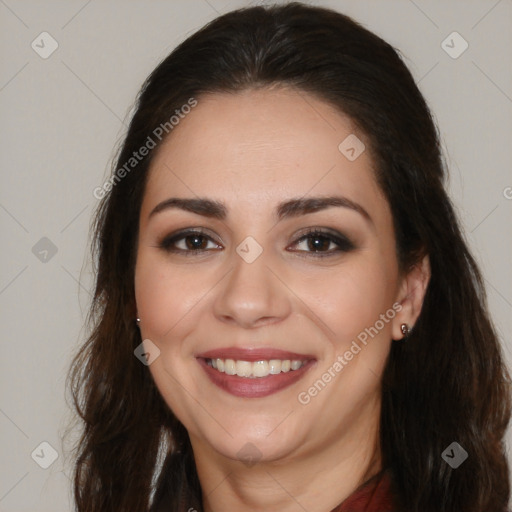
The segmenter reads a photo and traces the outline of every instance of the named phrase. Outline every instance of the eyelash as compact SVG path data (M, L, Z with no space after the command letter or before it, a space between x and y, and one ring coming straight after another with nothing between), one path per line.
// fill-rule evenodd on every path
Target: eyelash
M296 245L308 239L312 239L319 238L328 240L331 243L335 243L338 247L338 249L326 251L296 251L300 253L307 253L308 256L300 255L303 257L309 257L309 255L316 257L331 257L343 252L349 252L355 249L354 245L346 236L339 234L334 234L328 231L317 228L310 228L304 232L292 245ZM210 236L200 229L195 230L187 230L165 237L159 242L158 247L167 252L181 254L187 256L193 256L205 253L213 249L207 249L189 250L173 248L174 244L179 241L192 236L204 238L216 244Z

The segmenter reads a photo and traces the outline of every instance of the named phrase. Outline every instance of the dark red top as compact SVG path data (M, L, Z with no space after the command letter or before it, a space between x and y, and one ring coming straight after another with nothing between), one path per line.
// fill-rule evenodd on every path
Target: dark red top
M375 475L362 485L352 494L331 512L393 512L393 498L391 492L391 481L389 471L383 470Z

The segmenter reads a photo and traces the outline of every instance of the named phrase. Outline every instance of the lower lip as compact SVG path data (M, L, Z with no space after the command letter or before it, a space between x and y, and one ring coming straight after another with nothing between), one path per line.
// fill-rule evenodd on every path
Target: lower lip
M220 388L235 396L250 398L258 398L270 395L290 386L302 378L311 367L315 361L311 360L297 370L291 370L285 373L271 374L265 377L250 378L233 375L229 375L223 372L220 372L207 364L206 360L198 357L198 361L212 382Z

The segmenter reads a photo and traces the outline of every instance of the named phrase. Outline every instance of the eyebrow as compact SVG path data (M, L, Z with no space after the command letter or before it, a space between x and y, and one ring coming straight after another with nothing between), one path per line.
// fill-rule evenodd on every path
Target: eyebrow
M350 209L360 214L367 221L374 226L373 220L367 211L359 204L343 196L318 196L320 197L298 198L291 199L278 204L275 210L275 216L280 220L316 212L332 207L341 207ZM167 199L156 205L150 213L149 218L159 213L169 209L179 209L207 217L222 220L227 219L228 211L224 203L216 200L205 198L177 198L173 197Z

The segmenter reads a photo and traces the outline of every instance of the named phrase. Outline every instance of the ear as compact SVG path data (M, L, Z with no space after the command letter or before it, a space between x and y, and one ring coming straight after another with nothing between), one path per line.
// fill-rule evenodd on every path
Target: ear
M404 338L400 325L406 323L412 329L421 311L424 298L431 274L430 263L428 255L425 255L420 263L416 264L402 279L396 299L396 302L400 304L401 308L397 313L393 320L392 331L392 339L397 340Z

